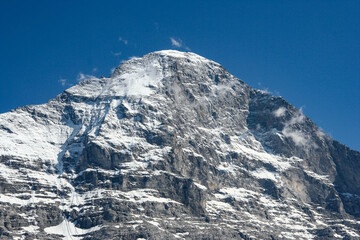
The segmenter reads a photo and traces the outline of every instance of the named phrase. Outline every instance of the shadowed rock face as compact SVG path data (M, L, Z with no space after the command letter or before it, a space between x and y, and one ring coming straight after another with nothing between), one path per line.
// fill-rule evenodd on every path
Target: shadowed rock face
M85 80L43 105L25 107L0 115L0 239L24 236L30 239L263 239L360 239L360 154L331 139L300 111L283 99L252 88L230 74L220 65L195 54L172 51L159 51L128 61L119 66L109 78Z

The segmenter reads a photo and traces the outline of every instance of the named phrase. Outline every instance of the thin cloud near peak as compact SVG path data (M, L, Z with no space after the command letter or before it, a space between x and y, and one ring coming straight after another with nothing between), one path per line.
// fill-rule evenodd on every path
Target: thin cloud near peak
M63 87L67 85L67 79L62 78L61 77L58 81Z
M97 77L92 75L84 74L81 72L77 75L77 81L79 82L89 79L97 79Z
M179 40L174 39L176 38L170 37L171 42L173 46L180 47L178 48L182 47L181 41L182 42L179 38Z
M128 40L124 39L120 36L118 39L121 43L122 42L126 45L128 45Z
M172 46L174 46L180 48L182 48L188 51L191 51L191 49L184 44L182 40L178 38L170 37L170 42L171 40Z
M111 54L115 56L119 56L122 55L122 52L115 52L111 51Z

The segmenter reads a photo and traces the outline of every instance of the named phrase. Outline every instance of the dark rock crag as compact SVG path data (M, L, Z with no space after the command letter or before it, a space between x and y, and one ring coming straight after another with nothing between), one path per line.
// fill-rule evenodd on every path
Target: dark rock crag
M170 50L151 53L128 61L119 66L109 78L85 80L43 105L22 107L0 116L0 239L360 239L360 153L352 150L330 138L299 110L281 98L252 88L230 74L219 64L192 53L184 53Z

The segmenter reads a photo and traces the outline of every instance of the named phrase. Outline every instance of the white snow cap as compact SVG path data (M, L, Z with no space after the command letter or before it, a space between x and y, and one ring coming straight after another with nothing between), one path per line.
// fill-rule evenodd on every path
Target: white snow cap
M212 63L212 61L205 58L199 55L192 52L183 52L175 50L162 50L160 51L156 51L148 54L160 55L164 56L168 56L176 58L186 58L191 60L195 60L206 61L206 62L211 61Z
M172 75L173 73L168 67L173 59L185 66L198 70L209 64L213 66L219 67L220 65L212 61L191 52L182 52L174 50L163 50L147 54L140 58L133 58L124 62L116 68L110 78L100 78L88 79L69 89L65 92L78 96L93 98L111 96L115 97L130 96L146 96L154 93L155 89L161 86L161 80Z
M141 57L134 57L127 61L125 61L115 69L113 75L112 73L111 77L115 77L120 74L124 67L130 64L133 64L139 61L141 61L159 58L166 59L166 58L170 58L187 59L187 61L194 63L211 63L219 65L215 62L212 61L192 52L183 52L175 50L160 50L162 51L157 51L147 54L140 58Z

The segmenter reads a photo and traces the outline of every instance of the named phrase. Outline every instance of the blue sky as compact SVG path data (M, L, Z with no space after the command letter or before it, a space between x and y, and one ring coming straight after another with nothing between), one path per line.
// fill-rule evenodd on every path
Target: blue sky
M20 106L44 103L78 81L82 75L108 76L111 70L125 60L133 56L140 56L153 51L165 49L189 50L220 63L234 75L255 88L265 89L276 95L280 95L297 107L302 107L305 114L335 139L360 151L360 1L317 0L313 1L267 1L132 1L16 1L5 0L0 2L0 24L2 32L0 39L0 77L1 81L0 96L0 114Z

